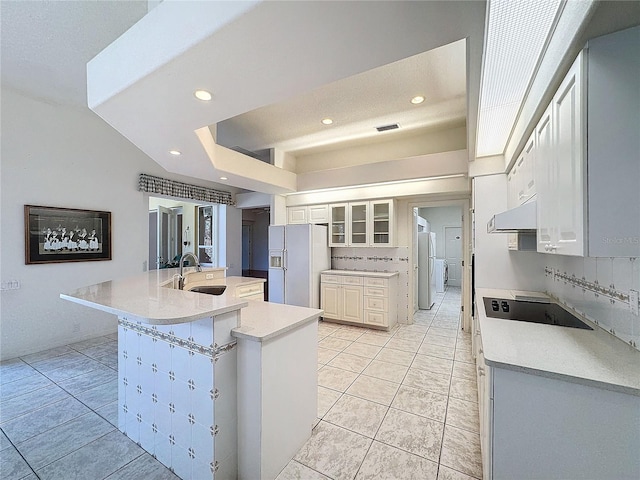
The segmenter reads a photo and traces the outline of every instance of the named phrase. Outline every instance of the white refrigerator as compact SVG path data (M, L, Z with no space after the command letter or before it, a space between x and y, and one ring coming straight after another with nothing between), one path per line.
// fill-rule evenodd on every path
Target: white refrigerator
M327 226L307 224L295 225L281 225L269 226L269 271L268 286L270 302L314 308L320 308L320 272L330 269L331 261L328 243Z
M418 280L419 284L418 301L418 305L420 309L431 309L434 303L434 299L436 291L435 262L436 260L436 234L433 232L420 232L418 235Z

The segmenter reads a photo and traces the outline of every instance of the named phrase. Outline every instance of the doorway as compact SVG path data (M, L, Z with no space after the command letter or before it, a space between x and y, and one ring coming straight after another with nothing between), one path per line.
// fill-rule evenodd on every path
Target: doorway
M468 200L440 201L421 201L409 203L409 214L412 221L411 248L413 272L412 304L414 315L414 322L423 320L427 317L433 319L439 313L446 314L446 322L452 322L454 318L462 320L459 326L469 329L470 318L466 315L460 315L461 310L470 312L470 301L468 281L470 272L466 272L463 261L467 253L464 249L466 235L470 236L469 231L470 225L463 214L468 208ZM431 262L421 258L420 239L424 245L426 236L431 237L421 250L425 253L421 257L433 257ZM431 289L431 301L425 301L425 289ZM436 255L430 255L434 250ZM468 303L469 307L464 308Z
M178 266L180 256L187 251L194 252L193 235L195 228L195 211L198 204L194 203L149 196L149 247L148 270L174 267Z
M242 209L242 275L250 277L263 278L267 279L265 286L265 300L268 300L268 260L269 238L270 208L267 207Z

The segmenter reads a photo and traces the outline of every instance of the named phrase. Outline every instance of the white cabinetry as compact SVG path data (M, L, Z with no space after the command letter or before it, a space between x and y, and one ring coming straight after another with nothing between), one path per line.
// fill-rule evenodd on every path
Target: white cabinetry
M476 374L478 393L479 413L480 435L481 451L483 470L483 479L492 479L492 442L493 420L493 398L492 369L485 364L482 346L482 341L479 323L476 316L474 317L473 340L473 347L476 360Z
M552 187L554 181L552 165L552 122L551 107L548 107L537 126L534 132L537 147L536 180L538 190L537 199L537 231L538 251L543 251L547 250L552 241L552 231L555 224L555 214L556 210L554 204L555 193Z
M287 224L327 224L329 221L329 212L328 205L325 204L321 205L300 206L292 207L287 207Z
M324 311L323 318L327 319L340 320L356 323L363 323L363 278L356 276L347 276L327 274L321 274L321 307Z
M591 478L636 478L640 467L636 447L640 442L640 432L629 418L637 418L638 402L636 396L519 371L515 368L491 367L485 363L482 338L479 322L475 319L473 344L476 358L481 450L484 480L506 480L523 478L566 479Z
M585 58L582 52L572 66L552 100L552 160L545 165L552 170L548 176L552 182L548 187L554 194L552 207L555 211L555 221L550 225L551 239L549 244L543 246L544 251L566 255L575 255L582 256L584 252L584 187L585 183L583 121L582 107L583 103L583 74Z
M369 246L394 246L394 200L382 200L380 201L370 201L370 217L369 219L370 229Z
M395 325L397 318L396 307L397 289L397 277L386 278L364 277L364 324L366 325L383 327L387 328Z
M394 200L388 199L384 200L333 204L328 206L330 231L329 247L351 246L393 246L395 229Z
M327 320L364 324L369 326L389 328L395 325L397 321L397 275L383 278L365 275L341 275L330 273L322 273L321 278L321 307L324 311L323 318Z
M358 203L349 203L349 220L348 224L349 228L348 244L351 246L367 246L369 239L369 229L370 225L369 218L369 202L360 202Z
M587 48L580 53L555 94L549 108L536 127L536 152L535 175L537 187L538 237L538 252L580 256L617 257L637 257L640 253L640 218L635 207L640 204L640 169L638 161L640 157L640 137L637 132L640 121L640 90L637 85L640 74L640 58L637 54L637 39L640 34L640 26L591 40Z
M347 246L348 244L348 204L334 204L329 206L329 246L334 247Z
M244 300L259 300L264 301L264 282L251 283L253 284L238 285L235 290L235 297L240 298Z

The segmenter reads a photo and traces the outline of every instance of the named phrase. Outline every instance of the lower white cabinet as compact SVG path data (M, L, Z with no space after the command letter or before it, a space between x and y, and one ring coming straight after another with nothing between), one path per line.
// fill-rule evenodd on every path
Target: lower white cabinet
M327 320L364 324L370 326L388 328L394 325L397 321L397 310L396 306L397 290L397 275L387 278L376 277L363 275L344 275L324 273L321 276L321 307L324 311L323 318Z
M480 328L476 321L473 343L476 357L480 424L480 436L484 479L573 479L592 478L605 479L640 478L640 430L638 426L638 396L520 371L514 369L488 366L484 358Z
M363 281L362 277L352 276L331 275L321 274L321 307L324 311L323 319L341 320L356 323L363 323Z

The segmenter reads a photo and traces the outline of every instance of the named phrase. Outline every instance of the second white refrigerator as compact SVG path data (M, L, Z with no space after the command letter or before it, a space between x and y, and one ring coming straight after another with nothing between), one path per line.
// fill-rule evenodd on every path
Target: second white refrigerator
M331 261L327 238L327 227L321 225L301 224L299 225L281 225L269 226L269 301L274 302L313 308L320 308L320 272L330 269Z

